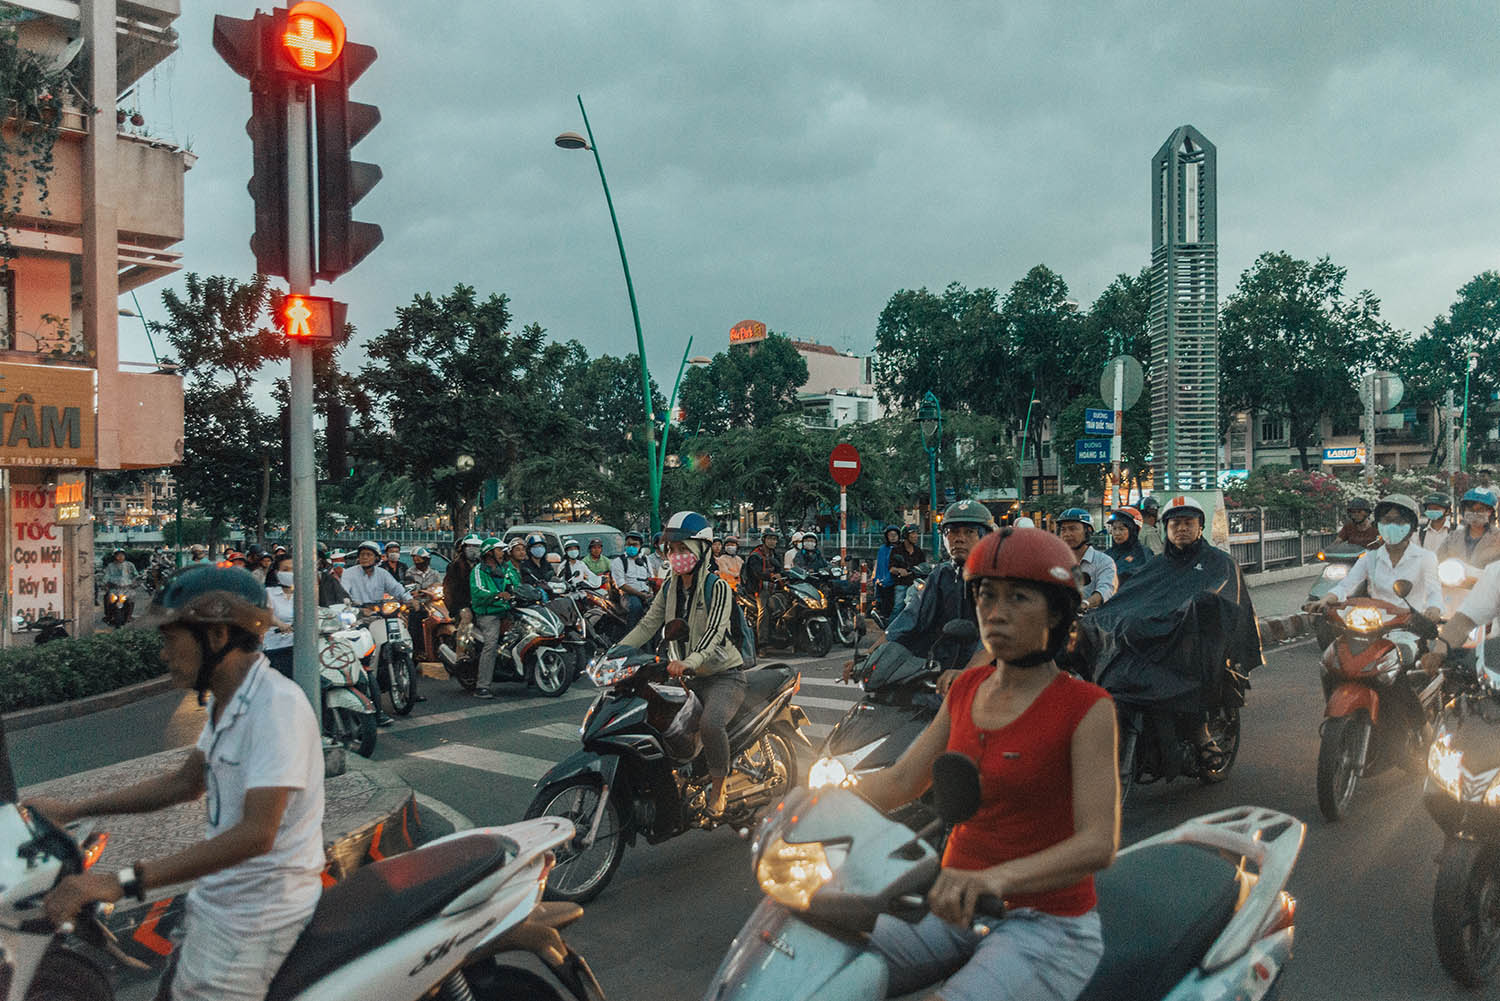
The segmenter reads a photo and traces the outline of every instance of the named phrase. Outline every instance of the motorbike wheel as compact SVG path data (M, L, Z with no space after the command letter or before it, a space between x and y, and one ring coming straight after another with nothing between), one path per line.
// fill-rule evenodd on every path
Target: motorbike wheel
M819 658L826 657L831 650L833 642L832 630L825 618L809 618L802 621L796 646L808 655Z
M1336 717L1326 720L1322 729L1317 772L1317 792L1320 811L1329 822L1337 822L1346 814L1360 777L1359 749L1370 726L1369 718L1361 712L1351 717Z
M45 954L23 1001L114 1001L115 994L108 978L95 964L79 954L64 948L52 948Z
M336 707L325 710L324 732L346 749L368 759L372 756L377 737L376 717L374 713L359 713L345 707Z
M856 645L858 638L855 616L851 610L847 617L847 622L844 615L838 615L837 639L839 643L845 646L852 647Z
M794 739L780 724L771 728L761 743L761 754L771 753L783 767L785 774L784 782L776 787L778 798L799 784L799 773L797 757L794 748Z
M1226 779L1237 757L1240 744L1240 716L1238 708L1219 708L1212 713L1208 722L1208 730L1221 752L1214 756L1211 762L1200 765L1199 778L1203 784L1216 784Z
M565 1001L565 995L555 988L542 976L527 970L498 964L493 958L463 968L462 972L476 1001Z
M1500 965L1500 849L1495 844L1450 838L1440 859L1433 901L1433 923L1438 956L1446 972L1461 984L1472 989L1482 988L1492 979Z
M546 899L585 903L597 897L613 877L622 857L625 845L623 828L614 797L610 795L605 803L595 840L587 849L573 854L571 846L560 846L556 851L557 862L550 875L544 895ZM597 781L579 775L558 788L542 791L527 809L526 819L547 816L564 817L572 821L579 835L586 834L599 807L601 788Z
M387 646L384 655L381 669L385 688L391 707L392 714L399 716L409 715L413 707L411 696L411 672L413 668L409 652Z
M574 673L570 662L572 658L568 652L549 647L542 647L537 651L535 667L533 671L533 680L538 690L542 695L555 698L567 691L573 681Z

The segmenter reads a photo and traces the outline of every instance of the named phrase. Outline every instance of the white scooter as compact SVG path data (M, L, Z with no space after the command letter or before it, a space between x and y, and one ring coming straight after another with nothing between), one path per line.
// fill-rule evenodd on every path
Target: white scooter
M373 661L365 665L389 699L392 713L397 716L407 716L412 710L413 673L416 669L412 654L412 641L402 617L403 604L394 598L386 597L382 602L361 605L359 622L363 627L380 621L384 631L384 640L376 640ZM373 637L376 631L371 629L370 633Z
M377 708L367 693L369 683L363 663L364 657L373 651L373 642L367 630L357 627L357 613L346 605L320 607L318 615L319 627L318 662L322 700L323 733L348 750L367 758L372 756L377 737Z
M583 914L577 905L539 902L557 849L575 836L572 824L559 818L547 817L510 825L459 832L412 851L364 867L324 893L313 918L271 982L266 1001L414 1001L431 997L560 1001L566 996L541 975L496 961L500 953L532 952L576 1001L599 1001L604 995L586 962L565 943L559 931ZM114 1001L110 978L80 942L139 967L115 947L101 920L110 908L94 907L75 924L54 929L43 914L40 901L63 877L82 872L92 861L74 838L36 813L8 804L0 805L0 1001Z
M948 752L934 763L934 797L940 818L917 836L847 788L798 789L766 816L751 852L756 878L766 896L738 934L710 984L704 1001L873 1001L887 996L888 972L884 959L868 945L867 936L881 914L915 922L927 914L926 894L939 873L940 859L922 838L973 815L980 802L979 773L970 759ZM1194 819L1123 850L1114 865L1095 877L1105 953L1079 1001L1131 998L1182 1001L1235 998L1257 1001L1270 996L1291 955L1295 904L1284 889L1300 851L1306 825L1287 815L1257 807L1238 807ZM974 932L985 935L1005 914L1002 901L980 897Z

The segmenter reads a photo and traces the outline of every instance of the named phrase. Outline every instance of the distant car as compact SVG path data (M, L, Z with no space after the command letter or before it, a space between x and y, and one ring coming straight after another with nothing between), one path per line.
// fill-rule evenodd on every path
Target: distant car
M606 524L590 523L555 522L514 526L506 530L502 540L508 542L517 537L524 537L533 533L542 534L549 552L561 554L564 542L569 540L578 542L582 554L587 556L589 540L598 537L603 543L603 554L607 557L619 556L624 550L624 535L622 531Z

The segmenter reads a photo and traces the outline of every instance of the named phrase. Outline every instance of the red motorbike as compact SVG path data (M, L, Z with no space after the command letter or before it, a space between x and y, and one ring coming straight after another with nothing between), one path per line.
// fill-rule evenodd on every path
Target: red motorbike
M1317 771L1317 791L1320 810L1328 821L1337 821L1346 814L1359 780L1396 765L1417 776L1424 774L1426 752L1440 700L1441 678L1429 679L1416 668L1418 658L1437 633L1437 626L1414 609L1362 596L1327 608L1321 636L1331 637L1322 656L1322 682L1326 700ZM1409 582L1397 581L1398 593L1409 593Z

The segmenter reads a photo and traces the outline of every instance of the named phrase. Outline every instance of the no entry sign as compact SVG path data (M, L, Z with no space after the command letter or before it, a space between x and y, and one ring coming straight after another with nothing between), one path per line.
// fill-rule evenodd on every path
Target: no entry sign
M861 469L860 457L856 448L848 443L842 443L834 447L830 455L829 469L832 479L839 485L846 488L851 485L858 479Z

